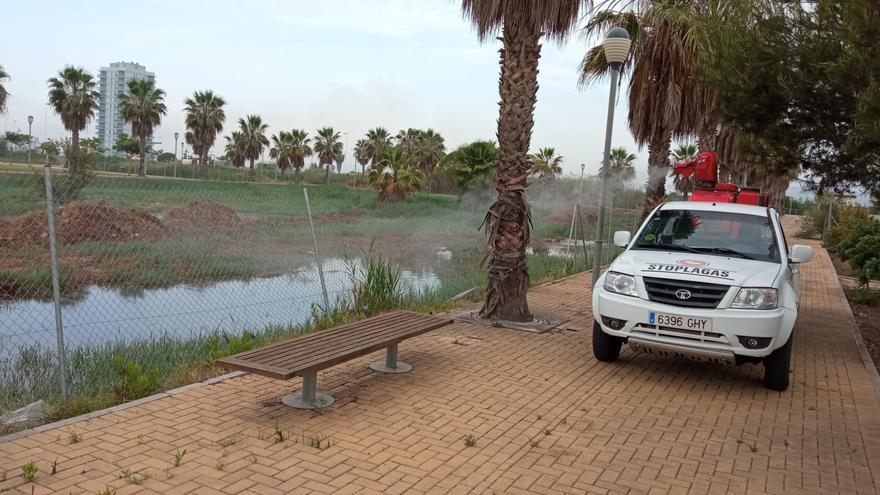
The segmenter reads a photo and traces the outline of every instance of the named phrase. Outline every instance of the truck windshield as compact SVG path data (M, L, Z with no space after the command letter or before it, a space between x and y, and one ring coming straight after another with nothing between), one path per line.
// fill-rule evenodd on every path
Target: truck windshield
M774 231L769 218L765 216L713 211L685 210L660 210L654 214L633 244L631 249L656 249L705 253L779 263L780 258L779 250Z

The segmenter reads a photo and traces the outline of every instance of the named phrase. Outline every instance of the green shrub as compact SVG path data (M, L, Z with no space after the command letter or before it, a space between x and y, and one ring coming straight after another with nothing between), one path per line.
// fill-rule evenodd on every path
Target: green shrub
M399 268L396 264L369 251L359 261L350 259L346 261L352 286L352 293L354 310L364 315L369 316L400 307L406 291L402 282Z
M857 289L851 289L846 291L848 300L854 303L871 306L876 306L880 301L880 291L866 288L861 288Z
M160 371L156 368L151 368L146 374L140 365L134 361L124 360L119 356L113 357L113 366L118 376L114 392L118 401L122 402L139 399L148 396L160 388Z

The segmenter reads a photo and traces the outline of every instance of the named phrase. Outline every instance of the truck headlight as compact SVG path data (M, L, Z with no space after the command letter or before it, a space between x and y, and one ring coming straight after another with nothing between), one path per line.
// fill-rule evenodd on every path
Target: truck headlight
M638 293L636 288L635 279L633 276L609 271L606 276L603 286L605 290L625 295L638 297Z
M772 288L741 288L732 303L730 308L739 309L773 309L777 308L778 300L778 293L776 289Z

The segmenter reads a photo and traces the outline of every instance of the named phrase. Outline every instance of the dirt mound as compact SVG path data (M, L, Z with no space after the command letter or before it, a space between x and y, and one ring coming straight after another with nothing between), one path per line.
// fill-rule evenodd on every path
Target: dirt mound
M59 244L71 244L88 241L106 241L151 240L163 237L166 231L160 221L146 211L134 209L123 210L110 207L105 201L96 203L72 202L58 209L56 220L56 233ZM48 243L47 217L44 209L16 217L0 220L0 246L42 245Z
M340 223L355 224L360 222L360 218L366 211L362 208L347 208L340 212L329 212L320 214L315 217L315 223L319 224L334 223ZM308 218L306 217L295 219L291 222L295 225L308 225Z
M192 202L185 206L168 210L163 218L163 223L173 232L180 233L191 231L201 231L210 230L214 231L233 230L252 222L242 219L231 207L209 200L203 199L196 202Z
M561 208L554 211L547 215L544 220L548 223L563 225L570 225L572 218L573 208L570 207L566 208ZM595 222L597 218L595 207L590 208L582 205L580 209L581 221L585 224L590 224Z

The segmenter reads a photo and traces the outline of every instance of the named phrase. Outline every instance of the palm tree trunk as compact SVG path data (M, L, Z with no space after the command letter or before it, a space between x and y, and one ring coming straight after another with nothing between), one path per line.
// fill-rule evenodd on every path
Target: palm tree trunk
M530 321L532 316L529 310L526 296L529 285L526 248L529 243L530 214L526 196L527 180L531 166L528 158L538 86L537 77L540 54L539 40L541 33L528 26L505 26L501 37L500 64L498 137L500 149L496 165L496 180L497 200L488 210L484 222L486 228L489 259L488 282L486 299L479 313L480 317L516 321Z
M250 160L249 169L249 179L251 182L255 182L255 159L251 158Z
M668 132L663 135L655 137L648 143L648 169L649 177L646 187L645 202L642 214L642 218L647 217L650 213L658 204L662 202L665 195L665 184L670 165L670 159L669 161L671 138Z
M79 134L79 130L73 128L72 132L71 147L72 150L77 151L79 150L79 145L80 141ZM63 168L69 168L69 156L64 161Z
M146 177L145 168L145 137L141 136L139 139L139 172L138 172L141 177Z
M715 129L707 125L699 132L698 137L698 151L715 151L716 143L716 133Z

